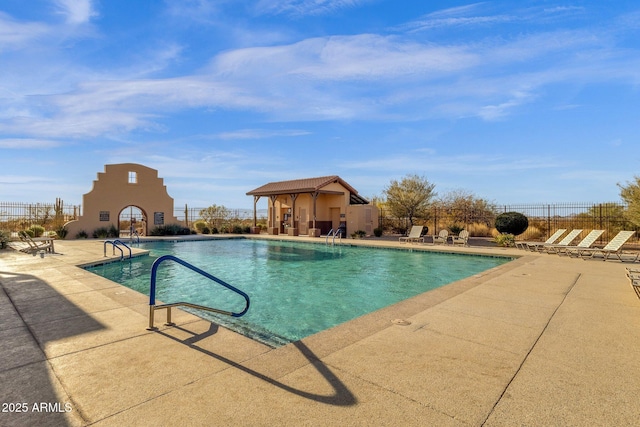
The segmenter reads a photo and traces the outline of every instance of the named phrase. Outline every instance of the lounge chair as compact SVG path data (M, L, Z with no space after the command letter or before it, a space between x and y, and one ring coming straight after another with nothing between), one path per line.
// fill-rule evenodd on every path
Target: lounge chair
M469 233L467 230L463 230L457 235L459 236L452 236L452 244L454 245L459 244L463 246L468 246Z
M604 232L604 230L592 230L589 234L576 245L574 246L562 246L564 247L557 246L552 249L554 250L548 250L547 253L557 253L558 255L567 254L568 256L570 250L577 250L583 248L590 248L595 242Z
M636 293L639 299L640 297L640 271L639 271L635 269L628 269L627 267L627 276L629 280L632 287Z
M443 244L447 244L448 236L449 232L445 229L444 229L440 231L438 235L433 235L433 244L441 243Z
M416 242L420 242L420 241L424 243L424 238L420 236L422 235L423 226L412 226L412 227L408 236L404 236L399 238L399 242L403 243Z
M566 230L567 229L558 229L544 242L538 242L516 241L515 243L515 247L521 249L529 249L529 244L551 244L555 243Z
M568 233L564 238L557 243L553 244L549 244L537 245L535 246L535 250L542 252L544 251L552 253L559 247L566 247L570 245L575 239L583 230L581 229L574 229Z
M636 231L626 231L622 230L603 248L582 248L568 251L570 255L577 254L575 255L585 259L594 258L596 254L602 254L604 261L608 260L610 256L615 255L620 261L624 261L622 257L622 247L631 237ZM634 262L639 258L640 254L635 254L630 261Z
M27 233L23 231L19 231L18 234L21 241L27 243L28 247L21 249L22 252L31 253L35 253L44 250L48 252L53 252L53 246L50 241L38 242L34 241Z

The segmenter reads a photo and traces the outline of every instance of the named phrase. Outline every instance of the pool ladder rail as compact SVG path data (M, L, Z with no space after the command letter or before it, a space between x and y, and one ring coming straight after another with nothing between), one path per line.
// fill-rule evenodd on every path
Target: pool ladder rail
M337 236L339 240L339 243L341 243L342 234L342 230L343 229L339 228L338 229L334 231L333 229L330 230L327 235L324 243L328 245L329 237L332 237L332 245L335 245L335 240Z
M234 317L240 317L247 313L250 306L250 300L248 295L242 291L214 276L190 264L183 260L172 255L164 255L155 260L151 268L149 314L149 325L147 330L158 330L154 325L154 314L156 310L167 309L166 326L175 326L171 319L171 308L178 306L190 307L195 309L217 313ZM245 306L243 310L239 312L233 312L205 306L186 302L178 302L156 305L155 295L156 293L156 284L157 270L160 264L166 261L174 261L240 295L245 299Z
M132 259L132 252L130 247L126 244L120 240L116 239L112 241L108 240L104 241L103 247L104 251L104 256L106 257L107 255L106 250L107 244L111 244L113 246L112 253L114 255L115 255L115 251L117 248L120 252L120 260L122 261L124 258L124 252L120 245L128 249L129 253L128 259Z

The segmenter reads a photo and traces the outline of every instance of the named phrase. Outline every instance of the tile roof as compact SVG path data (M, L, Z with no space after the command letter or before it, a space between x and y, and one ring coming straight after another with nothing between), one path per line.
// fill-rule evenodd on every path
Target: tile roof
M260 196L286 194L301 193L310 193L319 190L329 184L335 182L339 183L351 193L357 195L357 191L337 175L328 176L282 181L268 183L251 191L246 193L248 195Z

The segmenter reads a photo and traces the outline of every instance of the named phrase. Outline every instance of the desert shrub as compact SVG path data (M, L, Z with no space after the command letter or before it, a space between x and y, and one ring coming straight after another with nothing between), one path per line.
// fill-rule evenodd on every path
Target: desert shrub
M94 238L98 238L103 239L109 237L109 229L105 227L101 227L96 229L95 229L92 234L93 239Z
M29 233L31 237L41 237L45 231L45 228L39 225L33 225L27 230L29 230L33 233Z
M513 247L515 244L515 237L513 234L507 233L501 233L496 236L495 237L495 241L498 246L507 247Z
M531 225L527 228L527 234L526 239L531 240L540 240L545 235L544 232L535 226Z
M8 243L10 239L10 233L7 231L0 230L0 249L2 249L6 248Z
M150 234L153 236L164 236L185 235L190 235L192 231L188 228L178 224L168 224L161 226L157 226L151 230Z
M365 237L366 236L366 232L362 230L357 230L357 231L351 234L351 237L355 239L356 238L360 238L360 239Z
M232 233L235 234L242 234L243 231L241 226L237 225L234 225L232 228Z
M380 227L378 227L374 229L373 232L376 237L381 237L383 233L383 229Z
M495 224L496 229L501 233L508 234L513 234L514 236L522 234L526 230L528 226L528 220L526 216L521 213L517 212L506 212L501 214L496 217Z
M214 226L211 230L211 234L219 234L219 230L215 227Z
M251 227L247 226L244 226L242 229L243 233L250 234L251 232Z
M84 239L88 238L88 235L86 231L82 230L78 232L75 237L77 239Z
M208 234L209 233L204 233L204 228L209 229L208 226L207 222L203 220L198 220L193 223L193 226L197 232L204 234Z
M203 228L201 232L203 234L210 234L211 232L211 230L207 227L206 226L204 227Z
M464 228L465 227L459 224L455 223L448 226L449 231L457 236Z
M62 239L63 239L67 236L68 232L68 230L63 226L61 226L56 229L56 234Z

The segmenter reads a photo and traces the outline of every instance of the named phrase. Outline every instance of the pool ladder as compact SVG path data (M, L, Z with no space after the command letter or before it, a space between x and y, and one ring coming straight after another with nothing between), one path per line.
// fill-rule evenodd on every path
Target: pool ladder
M181 259L171 255L164 255L155 260L151 268L149 314L149 325L148 330L158 330L154 325L154 314L156 310L167 309L166 326L175 326L171 319L171 307L181 306L227 315L234 317L241 317L248 311L250 304L250 300L248 295L242 291L230 285L218 278L194 266ZM174 261L242 296L245 300L245 306L243 310L239 312L234 312L223 310L186 302L178 302L156 305L155 295L156 291L156 284L157 270L160 264L165 261Z
M330 230L327 235L324 243L328 245L329 237L332 237L332 245L335 245L335 240L337 236L339 240L339 243L341 243L342 231L342 229L338 228L338 229L334 231L333 229Z
M112 241L108 240L104 241L103 247L104 251L104 256L106 257L107 256L106 251L107 244L111 244L113 247L112 254L115 255L115 251L117 248L120 252L120 260L122 261L124 258L124 252L120 245L126 248L129 252L129 257L127 258L131 259L132 255L132 252L130 247L120 240L117 239Z

